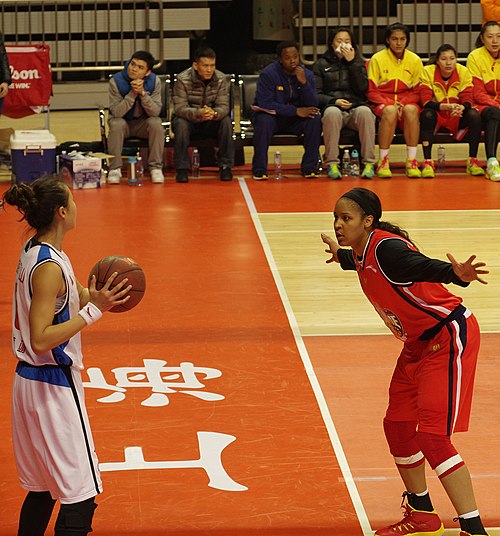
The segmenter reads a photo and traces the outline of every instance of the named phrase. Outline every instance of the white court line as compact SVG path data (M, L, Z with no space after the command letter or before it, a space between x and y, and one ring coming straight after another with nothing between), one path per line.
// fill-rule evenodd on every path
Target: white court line
M431 227L427 228L423 227L409 227L404 229L409 232L430 231L460 231L464 232L475 231L473 232L482 231L496 231L500 230L500 227L440 227ZM316 233L329 232L333 233L333 229L298 229L294 230L270 230L266 231L266 234L286 234L309 233Z
M441 212L452 213L465 214L469 212L488 213L500 212L500 209L452 209L448 210L446 209L424 210L416 210L390 211L388 210L383 212L384 217L387 215L396 215L400 214L405 215L412 212L425 213L443 213ZM298 215L333 216L332 211L326 212L312 212L306 211L304 212L297 212ZM263 212L259 215L266 216L283 215L288 216L292 213L289 212Z
M314 370L302 337L294 314L277 267L251 195L244 179L239 178L238 181L250 213L273 276L293 333L297 347L317 401L323 419L325 424L338 462L357 515L364 536L374 536L372 530L349 466L333 421L328 409L327 404Z
M365 332L361 333L345 332L337 332L333 333L330 331L328 332L324 332L306 333L305 336L309 338L310 337L353 337L376 336L393 336L389 331L381 332ZM500 333L500 330L486 329L480 329L481 334L496 334Z

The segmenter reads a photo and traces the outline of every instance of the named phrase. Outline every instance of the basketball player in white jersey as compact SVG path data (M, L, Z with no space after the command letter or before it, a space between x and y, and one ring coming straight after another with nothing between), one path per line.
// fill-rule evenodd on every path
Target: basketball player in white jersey
M4 194L2 203L16 206L35 233L23 247L17 269L14 292L12 349L18 361L14 378L12 415L13 443L16 465L21 485L28 493L21 509L18 536L43 536L57 499L61 504L55 526L55 536L85 536L90 532L95 508L94 497L103 490L85 404L81 372L83 368L80 335L80 331L100 318L105 311L128 300L131 286L124 281L110 290L115 272L100 291L96 290L94 277L89 288L84 288L75 277L70 261L62 249L65 234L75 227L77 210L72 194L68 187L56 177L40 178L31 184L14 184Z

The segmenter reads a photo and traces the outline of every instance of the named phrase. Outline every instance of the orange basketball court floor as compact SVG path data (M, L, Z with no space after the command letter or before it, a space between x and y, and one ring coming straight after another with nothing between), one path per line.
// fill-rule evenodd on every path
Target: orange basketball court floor
M409 180L399 175L388 181L302 179L291 169L283 182L254 183L244 169L232 183L222 183L205 172L202 179L178 185L170 177L163 186L147 184L140 189L119 185L92 191L74 191L78 212L77 229L66 236L65 248L82 283L97 259L114 253L132 256L143 266L147 277L147 292L140 306L128 313L106 315L83 333L87 405L105 483L93 523L95 535L263 536L355 536L372 534L372 530L399 519L402 487L386 446L381 425L388 382L400 343L388 335L302 336L259 224L259 214L330 212L338 196L353 186L371 187L382 199L385 210L500 210L500 185L451 173L437 180ZM481 513L493 535L500 524L500 450L498 381L500 368L498 332L483 334L471 430L456 437L456 443L471 470ZM0 461L2 468L0 514L0 536L16 535L17 517L24 495L18 484L13 460L10 427L10 387L15 364L10 349L10 308L13 278L25 228L11 206L0 217L2 251L0 309ZM431 471L428 481L435 505L453 534L458 534L453 511ZM342 315L342 300L332 305ZM325 249L317 236L318 251ZM492 252L498 252L498 244L491 244Z

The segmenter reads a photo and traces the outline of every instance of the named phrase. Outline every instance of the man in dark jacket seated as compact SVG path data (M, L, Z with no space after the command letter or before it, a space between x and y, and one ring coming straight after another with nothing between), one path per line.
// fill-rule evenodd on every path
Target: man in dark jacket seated
M284 41L277 46L277 60L262 70L257 83L256 96L252 121L254 128L254 154L252 164L253 179L258 180L267 180L268 149L273 135L277 133L304 135L304 153L301 164L301 171L306 178L315 178L318 172L319 147L321 143L321 131L322 127L315 82L313 73L300 64L298 45L291 41Z
M358 131L361 144L361 154L365 165L361 177L372 179L375 174L375 117L368 105L365 94L368 88L368 81L365 63L359 54L351 30L345 27L332 28L329 38L330 47L316 63L313 67L318 93L319 103L323 116L323 132L325 147L325 153L324 158L329 178L334 179L340 179L342 175L339 169L339 143L341 128L346 127Z
M193 133L200 137L212 137L217 138L218 151L217 155L220 171L220 181L232 181L232 168L234 164L234 145L232 135L232 121L230 115L230 89L225 74L216 69L216 54L211 48L203 47L196 51L192 66L179 74L175 83L173 91L174 115L172 122L172 127L174 135L174 161L176 169L176 182L187 183L190 165L188 149Z

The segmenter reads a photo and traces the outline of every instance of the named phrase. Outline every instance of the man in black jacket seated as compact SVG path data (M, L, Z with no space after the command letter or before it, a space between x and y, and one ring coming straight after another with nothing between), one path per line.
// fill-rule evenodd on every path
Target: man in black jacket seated
M334 179L340 179L342 175L339 169L339 141L341 129L345 127L358 131L360 137L362 158L365 165L362 174L363 178L372 179L375 174L375 117L368 105L365 93L368 88L368 81L365 63L360 56L351 30L345 27L338 27L331 30L329 41L330 47L316 63L313 67L322 115L325 150L324 158L329 178Z

